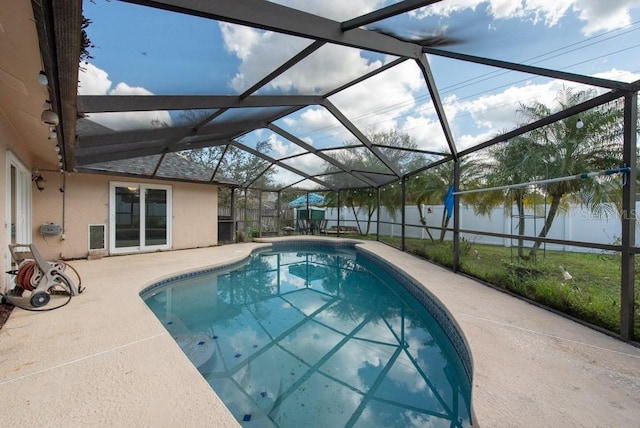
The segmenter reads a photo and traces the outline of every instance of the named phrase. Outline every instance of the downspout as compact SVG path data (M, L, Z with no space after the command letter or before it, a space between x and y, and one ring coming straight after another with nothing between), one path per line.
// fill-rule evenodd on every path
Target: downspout
M62 194L62 218L61 222L62 222L61 226L62 230L60 238L60 241L65 241L66 239L65 230L66 232L66 220L65 222L66 214L66 173L62 173L63 177L63 184L61 189L60 190Z

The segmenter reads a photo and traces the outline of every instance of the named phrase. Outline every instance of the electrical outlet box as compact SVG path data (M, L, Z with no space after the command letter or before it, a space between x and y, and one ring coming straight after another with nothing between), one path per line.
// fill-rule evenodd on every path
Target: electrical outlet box
M53 223L45 223L47 224L42 224L40 227L40 234L43 235L60 235L62 231L61 226L57 224Z

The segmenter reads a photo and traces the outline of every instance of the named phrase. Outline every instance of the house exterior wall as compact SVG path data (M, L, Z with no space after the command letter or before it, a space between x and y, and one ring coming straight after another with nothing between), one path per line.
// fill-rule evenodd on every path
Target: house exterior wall
M217 245L217 187L210 185L142 179L128 177L75 173L61 174L57 172L41 172L46 180L46 187L44 191L33 190L33 241L44 256L51 259L60 258L65 259L86 258L89 252L88 237L88 225L93 224L106 224L106 255L109 247L109 192L111 182L146 183L172 186L172 249L182 249ZM52 222L63 227L63 235L40 235L40 225Z

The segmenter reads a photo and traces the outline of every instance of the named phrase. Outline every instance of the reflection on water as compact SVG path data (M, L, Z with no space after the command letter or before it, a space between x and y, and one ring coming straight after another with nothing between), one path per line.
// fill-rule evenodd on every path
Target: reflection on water
M425 426L462 427L470 425L470 387L458 356L444 333L428 312L385 273L358 259L355 252L344 251L329 253L316 252L264 252L256 254L244 265L231 271L216 272L176 281L144 299L241 424L254 427Z

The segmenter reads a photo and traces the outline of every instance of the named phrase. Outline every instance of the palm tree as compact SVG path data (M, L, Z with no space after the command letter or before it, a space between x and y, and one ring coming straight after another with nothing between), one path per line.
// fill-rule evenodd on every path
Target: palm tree
M441 205L453 183L454 175L454 163L451 161L427 170L413 177L407 181L407 203L411 203L415 205L418 210L421 222L432 242L436 241L435 240L430 230L422 208L423 205ZM481 170L479 168L480 164L476 161L471 159L465 159L460 166L461 182L464 183L466 188L475 187ZM443 210L440 227L440 231L439 242L443 242L450 219L450 214Z
M533 131L520 140L512 142L515 156L509 155L510 147L502 156L495 159L499 166L496 170L516 170L519 166L514 162L522 162L517 154L525 150L532 162L538 166L536 173L528 167L523 169L521 176L513 179L526 180L571 176L586 172L615 168L620 166L622 156L620 138L621 131L620 122L623 112L618 103L611 103L583 113L579 116L572 116ZM545 238L568 196L576 197L590 195L589 207L595 207L607 194L604 180L588 180L567 180L549 184L542 190L550 202L539 238ZM556 97L557 105L554 110L538 101L526 107L521 105L520 114L528 121L534 121L551 115L555 110L561 111L592 98L596 92L591 90L575 92L569 87L560 91ZM529 256L534 256L542 241L537 241L531 248ZM579 120L585 125L581 127L576 126Z
M540 153L538 153L538 146L527 136L519 136L506 143L495 146L489 151L489 159L482 164L482 169L491 173L486 176L483 185L488 188L529 182L537 179L545 171L540 171ZM517 209L518 229L518 257L524 259L528 258L524 253L524 239L526 220L525 209L530 205L534 205L539 196L539 191L526 186L520 187L480 192L467 195L467 200L472 203L475 213L481 215L489 215L496 206L503 205L506 211L511 212L511 207L515 204ZM527 204L532 200L534 204Z
M431 241L436 242L427 223L427 219L424 214L423 205L439 205L443 203L444 198L453 182L453 161L427 170L413 177L407 181L407 204L412 203L417 209L419 213L420 222L427 233ZM444 240L445 229L448 223L444 210L441 225L440 241Z

